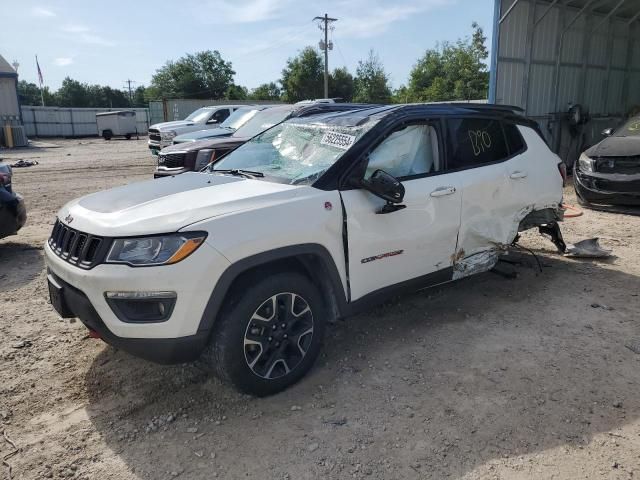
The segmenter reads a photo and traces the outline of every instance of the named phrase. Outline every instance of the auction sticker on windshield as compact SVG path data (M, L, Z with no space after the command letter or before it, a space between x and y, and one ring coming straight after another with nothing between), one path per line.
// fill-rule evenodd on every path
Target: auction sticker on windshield
M343 149L347 149L351 147L355 142L356 136L341 133L333 132L328 132L323 135L320 144L331 146Z

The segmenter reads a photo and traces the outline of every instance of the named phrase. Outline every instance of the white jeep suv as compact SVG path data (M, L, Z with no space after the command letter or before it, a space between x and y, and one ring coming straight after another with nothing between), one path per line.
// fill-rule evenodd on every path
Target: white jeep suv
M197 361L237 388L254 395L269 395L285 388L304 376L318 355L326 323L353 314L404 289L417 289L447 282L493 268L502 249L514 242L520 230L540 226L559 235L563 181L559 158L549 150L533 122L507 108L488 105L418 104L366 108L290 119L263 132L213 164L208 172L190 173L128 185L76 199L62 208L45 248L51 302L62 317L77 317L103 341L141 357L163 363Z

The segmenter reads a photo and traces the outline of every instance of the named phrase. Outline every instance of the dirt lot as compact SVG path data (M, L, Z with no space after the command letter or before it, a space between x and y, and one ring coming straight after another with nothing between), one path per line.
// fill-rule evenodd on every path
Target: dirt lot
M525 255L514 280L487 273L439 288L410 295L329 329L320 362L299 385L274 397L260 400L240 395L190 366L162 367L134 358L87 336L83 325L60 320L48 304L42 250L57 210L68 200L97 190L150 178L153 162L144 140L106 142L96 139L55 141L61 148L42 148L0 153L8 161L34 157L40 165L15 171L14 188L26 197L30 220L18 236L0 240L0 428L19 450L7 459L15 478L152 479L260 478L265 479L355 478L402 479L636 478L640 477L640 354L633 353L633 343L640 344L640 217L591 212L565 222L563 229L567 241L596 236L617 255L610 261L569 260L556 255L551 243L530 232L521 243L535 251L544 266L540 274L532 257ZM9 442L0 437L0 458L15 451ZM9 468L3 465L0 474L9 479Z

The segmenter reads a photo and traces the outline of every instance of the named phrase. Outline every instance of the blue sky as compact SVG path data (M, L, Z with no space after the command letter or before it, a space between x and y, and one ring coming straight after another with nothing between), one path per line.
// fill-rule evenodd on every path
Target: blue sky
M286 60L307 45L316 46L322 34L311 18L326 13L338 19L331 34L335 46L329 58L329 67L347 66L353 74L359 61L372 48L378 53L395 88L404 83L415 60L439 41L456 39L470 34L472 21L477 21L485 30L490 47L493 0L330 0L311 2L288 0L231 0L131 1L111 0L104 2L71 0L21 1L0 0L3 19L0 31L0 54L10 62L18 60L20 79L37 82L34 56L37 52L46 85L56 90L66 75L84 82L123 88L127 78L148 86L153 73L168 60L201 50L218 49L225 59L233 63L236 83L252 88L262 83L278 79Z

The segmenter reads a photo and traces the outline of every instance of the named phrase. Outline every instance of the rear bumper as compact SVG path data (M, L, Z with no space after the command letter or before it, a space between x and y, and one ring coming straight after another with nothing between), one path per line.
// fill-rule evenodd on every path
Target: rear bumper
M579 199L584 203L589 204L615 205L632 206L640 206L640 175L602 174L595 173L591 174L586 173L577 168L574 171L574 186Z
M162 364L184 363L196 360L206 345L208 338L209 331L199 332L193 335L183 337L166 339L162 338L127 338L116 336L108 329L88 298L83 292L67 283L60 278L50 273L63 288L64 304L89 329L98 333L101 339L114 347L141 358Z
M26 222L27 215L23 198L19 195L3 191L2 195L0 195L0 238L16 234Z

